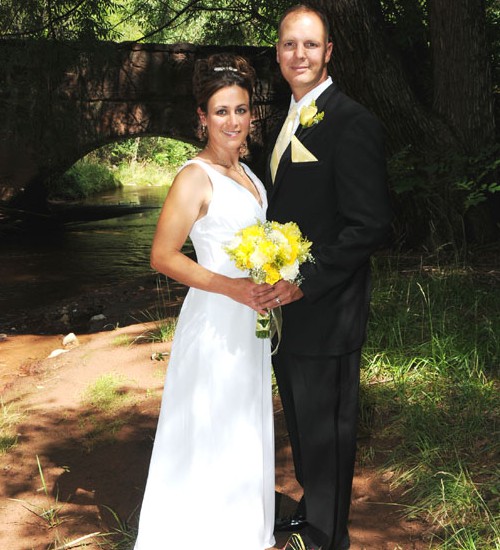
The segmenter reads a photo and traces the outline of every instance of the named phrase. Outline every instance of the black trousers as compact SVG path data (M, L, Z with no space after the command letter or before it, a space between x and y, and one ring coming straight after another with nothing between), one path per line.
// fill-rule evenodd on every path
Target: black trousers
M315 543L322 546L324 550L344 550L350 547L347 525L349 513L356 448L356 439L361 349L342 356L305 356L281 351L272 359L291 442L296 476L304 491L305 504L310 536Z

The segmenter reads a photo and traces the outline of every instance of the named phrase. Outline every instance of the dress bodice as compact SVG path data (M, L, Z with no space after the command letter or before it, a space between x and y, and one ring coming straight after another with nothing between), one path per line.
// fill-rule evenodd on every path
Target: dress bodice
M209 164L200 159L191 159L186 164L196 163L205 170L212 184L212 197L206 215L195 222L189 234L195 250L198 263L211 270L232 277L242 277L246 274L237 268L224 250L223 245L231 241L237 231L260 220L264 222L267 205L266 193L262 183L247 165L242 164L245 171L254 183L262 200L262 207L252 193L232 179L220 173Z

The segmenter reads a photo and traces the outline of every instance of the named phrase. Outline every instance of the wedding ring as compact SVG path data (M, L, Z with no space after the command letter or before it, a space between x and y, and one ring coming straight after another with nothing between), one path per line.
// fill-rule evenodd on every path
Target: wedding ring
M278 305L281 304L281 301L279 297L276 297L275 300Z

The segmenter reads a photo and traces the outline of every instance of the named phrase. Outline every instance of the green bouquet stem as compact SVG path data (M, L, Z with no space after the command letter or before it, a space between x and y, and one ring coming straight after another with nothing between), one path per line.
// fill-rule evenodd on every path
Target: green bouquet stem
M271 334L271 314L269 310L265 314L257 313L256 332L256 337L262 339L266 338L270 338Z

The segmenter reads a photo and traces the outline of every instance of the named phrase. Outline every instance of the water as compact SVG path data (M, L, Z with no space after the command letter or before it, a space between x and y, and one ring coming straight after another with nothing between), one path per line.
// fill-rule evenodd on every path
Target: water
M100 286L125 281L150 274L149 258L152 240L160 210L168 187L151 187L143 188L127 187L92 199L88 203L101 204L128 203L159 207L144 212L107 220L68 224L60 230L27 234L17 234L1 240L0 247L0 324L3 317L12 316L17 309L38 308L60 299L77 296Z

